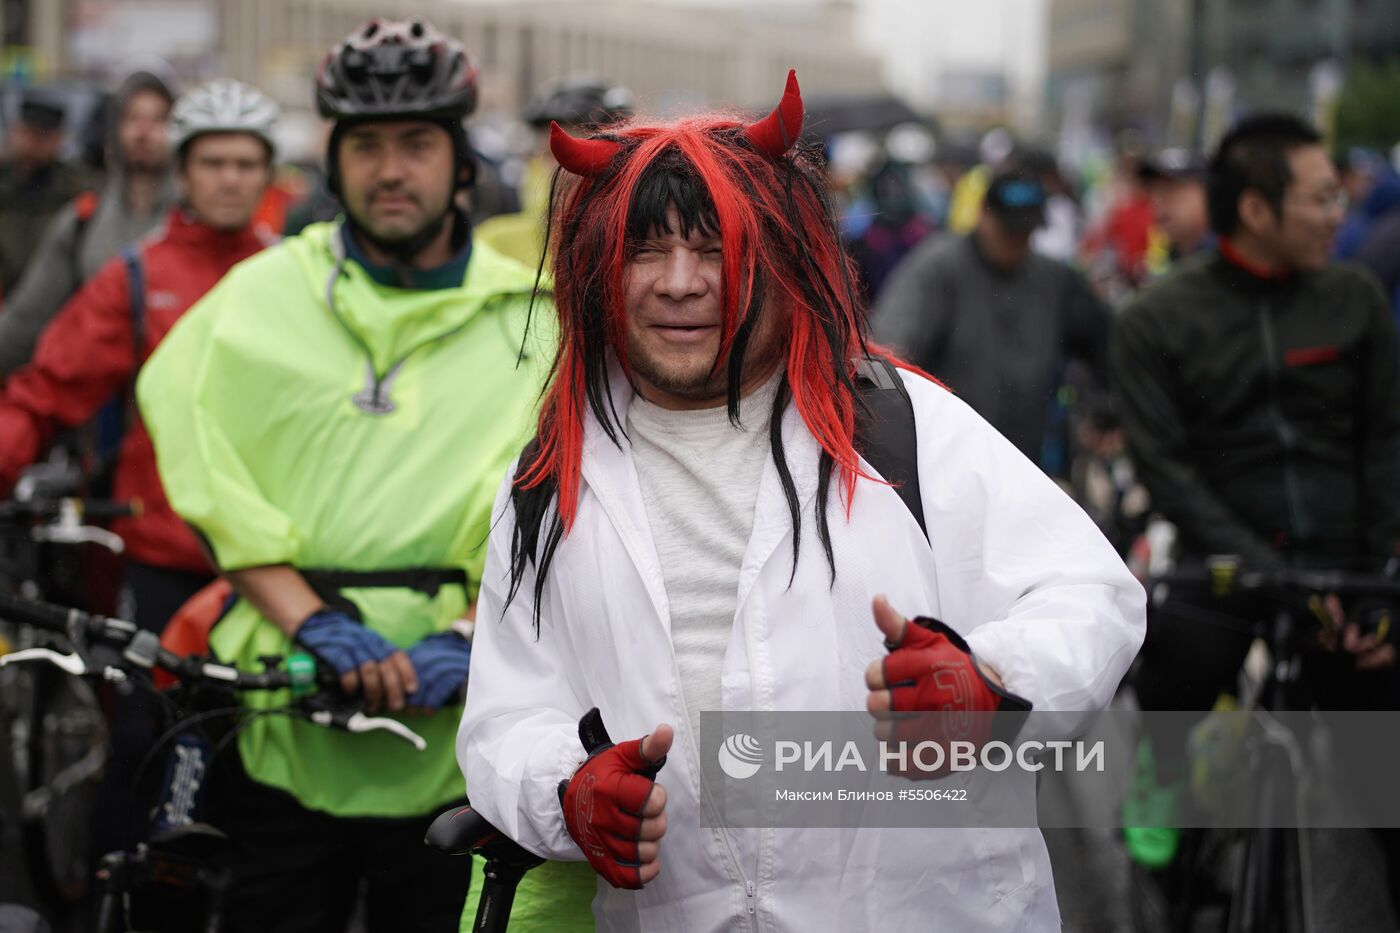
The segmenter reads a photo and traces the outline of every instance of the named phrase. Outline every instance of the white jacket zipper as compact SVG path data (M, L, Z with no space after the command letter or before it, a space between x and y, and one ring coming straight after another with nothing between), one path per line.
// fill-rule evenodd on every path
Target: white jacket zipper
M741 866L740 861L727 832L720 824L716 808L700 776L703 772L699 760L696 738L690 734L690 719L684 693L680 686L680 673L675 661L674 647L672 645L673 678L676 685L676 699L680 707L681 719L686 725L686 751L695 781L694 788L703 808L709 813L722 844L727 863L733 875L744 885L748 916L754 918L756 911L756 888L754 882L748 879Z

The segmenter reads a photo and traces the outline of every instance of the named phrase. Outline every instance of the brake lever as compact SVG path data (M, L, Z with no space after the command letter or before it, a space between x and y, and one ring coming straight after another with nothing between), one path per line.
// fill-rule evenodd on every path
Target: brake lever
M345 728L351 732L366 732L378 730L388 731L413 745L420 752L425 750L427 746L426 740L413 730L397 720L385 717L371 717L357 711L349 716Z
M18 650L0 657L0 667L13 663L20 663L30 661L46 661L72 675L79 676L88 673L88 668L82 657L76 653L64 654L52 649L39 647Z
M17 650L0 656L0 668L10 664L37 661L47 662L74 676L83 676L92 672L82 657L78 653L64 654L52 649L39 647ZM119 668L104 665L101 672L102 677L109 682L120 683L127 680L127 674Z
M102 528L81 525L77 526L40 526L33 529L32 536L35 541L65 544L95 544L117 555L124 553L124 543L120 537L114 533Z
M407 726L397 720L385 717L371 717L358 710L354 711L321 708L303 711L307 718L315 724L330 728L338 728L351 733L364 733L374 731L386 731L413 745L419 751L424 751L427 746L426 740Z

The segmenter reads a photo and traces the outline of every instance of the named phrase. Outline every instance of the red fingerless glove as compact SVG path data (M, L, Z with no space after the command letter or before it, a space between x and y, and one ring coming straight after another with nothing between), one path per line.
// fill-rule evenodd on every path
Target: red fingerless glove
M920 616L905 626L900 645L885 644L890 652L883 662L884 681L891 694L891 711L916 715L896 719L892 740L912 744L933 740L947 748L952 741L970 741L979 749L993 737L1010 740L1017 732L1033 704L996 686L980 671L966 641L954 630L936 619ZM933 773L913 772L905 776L929 778L940 777L948 773L947 767Z
M607 735L598 708L593 708L580 720L580 739L589 756L570 779L559 784L559 793L567 830L596 872L616 888L640 889L639 839L643 808L665 759L650 764L641 756L641 739L615 745Z

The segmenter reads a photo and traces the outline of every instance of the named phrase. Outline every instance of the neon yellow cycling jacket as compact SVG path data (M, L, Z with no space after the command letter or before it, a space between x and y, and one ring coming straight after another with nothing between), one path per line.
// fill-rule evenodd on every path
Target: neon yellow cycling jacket
M407 587L344 590L368 625L404 649L452 623L476 597L495 489L533 427L533 417L552 352L552 334L528 341L518 366L534 272L476 243L460 287L411 291L377 284L356 261L343 261L338 226L322 223L237 266L173 328L138 378L138 404L154 440L162 480L175 510L204 536L224 571L276 564L353 571L462 567L470 584L444 586L433 596ZM424 753L386 734L348 735L282 716L257 717L238 739L244 766L253 779L290 792L306 806L340 816L405 816L427 813L464 793L452 746L461 709L403 718L429 742ZM221 658L256 669L259 656L286 653L292 647L279 629L242 600L214 629L210 646ZM283 705L287 697L247 693L244 700L255 709ZM552 321L552 308L536 304L536 323Z

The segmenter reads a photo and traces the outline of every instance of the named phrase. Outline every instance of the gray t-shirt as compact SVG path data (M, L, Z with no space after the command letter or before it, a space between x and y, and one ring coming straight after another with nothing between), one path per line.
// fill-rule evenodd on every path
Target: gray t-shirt
M627 430L669 603L672 644L692 735L698 736L701 710L721 710L721 671L736 612L739 573L753 526L759 484L769 450L769 418L780 380L777 375L740 401L740 429L729 421L726 407L679 411L664 409L637 396L627 412Z

